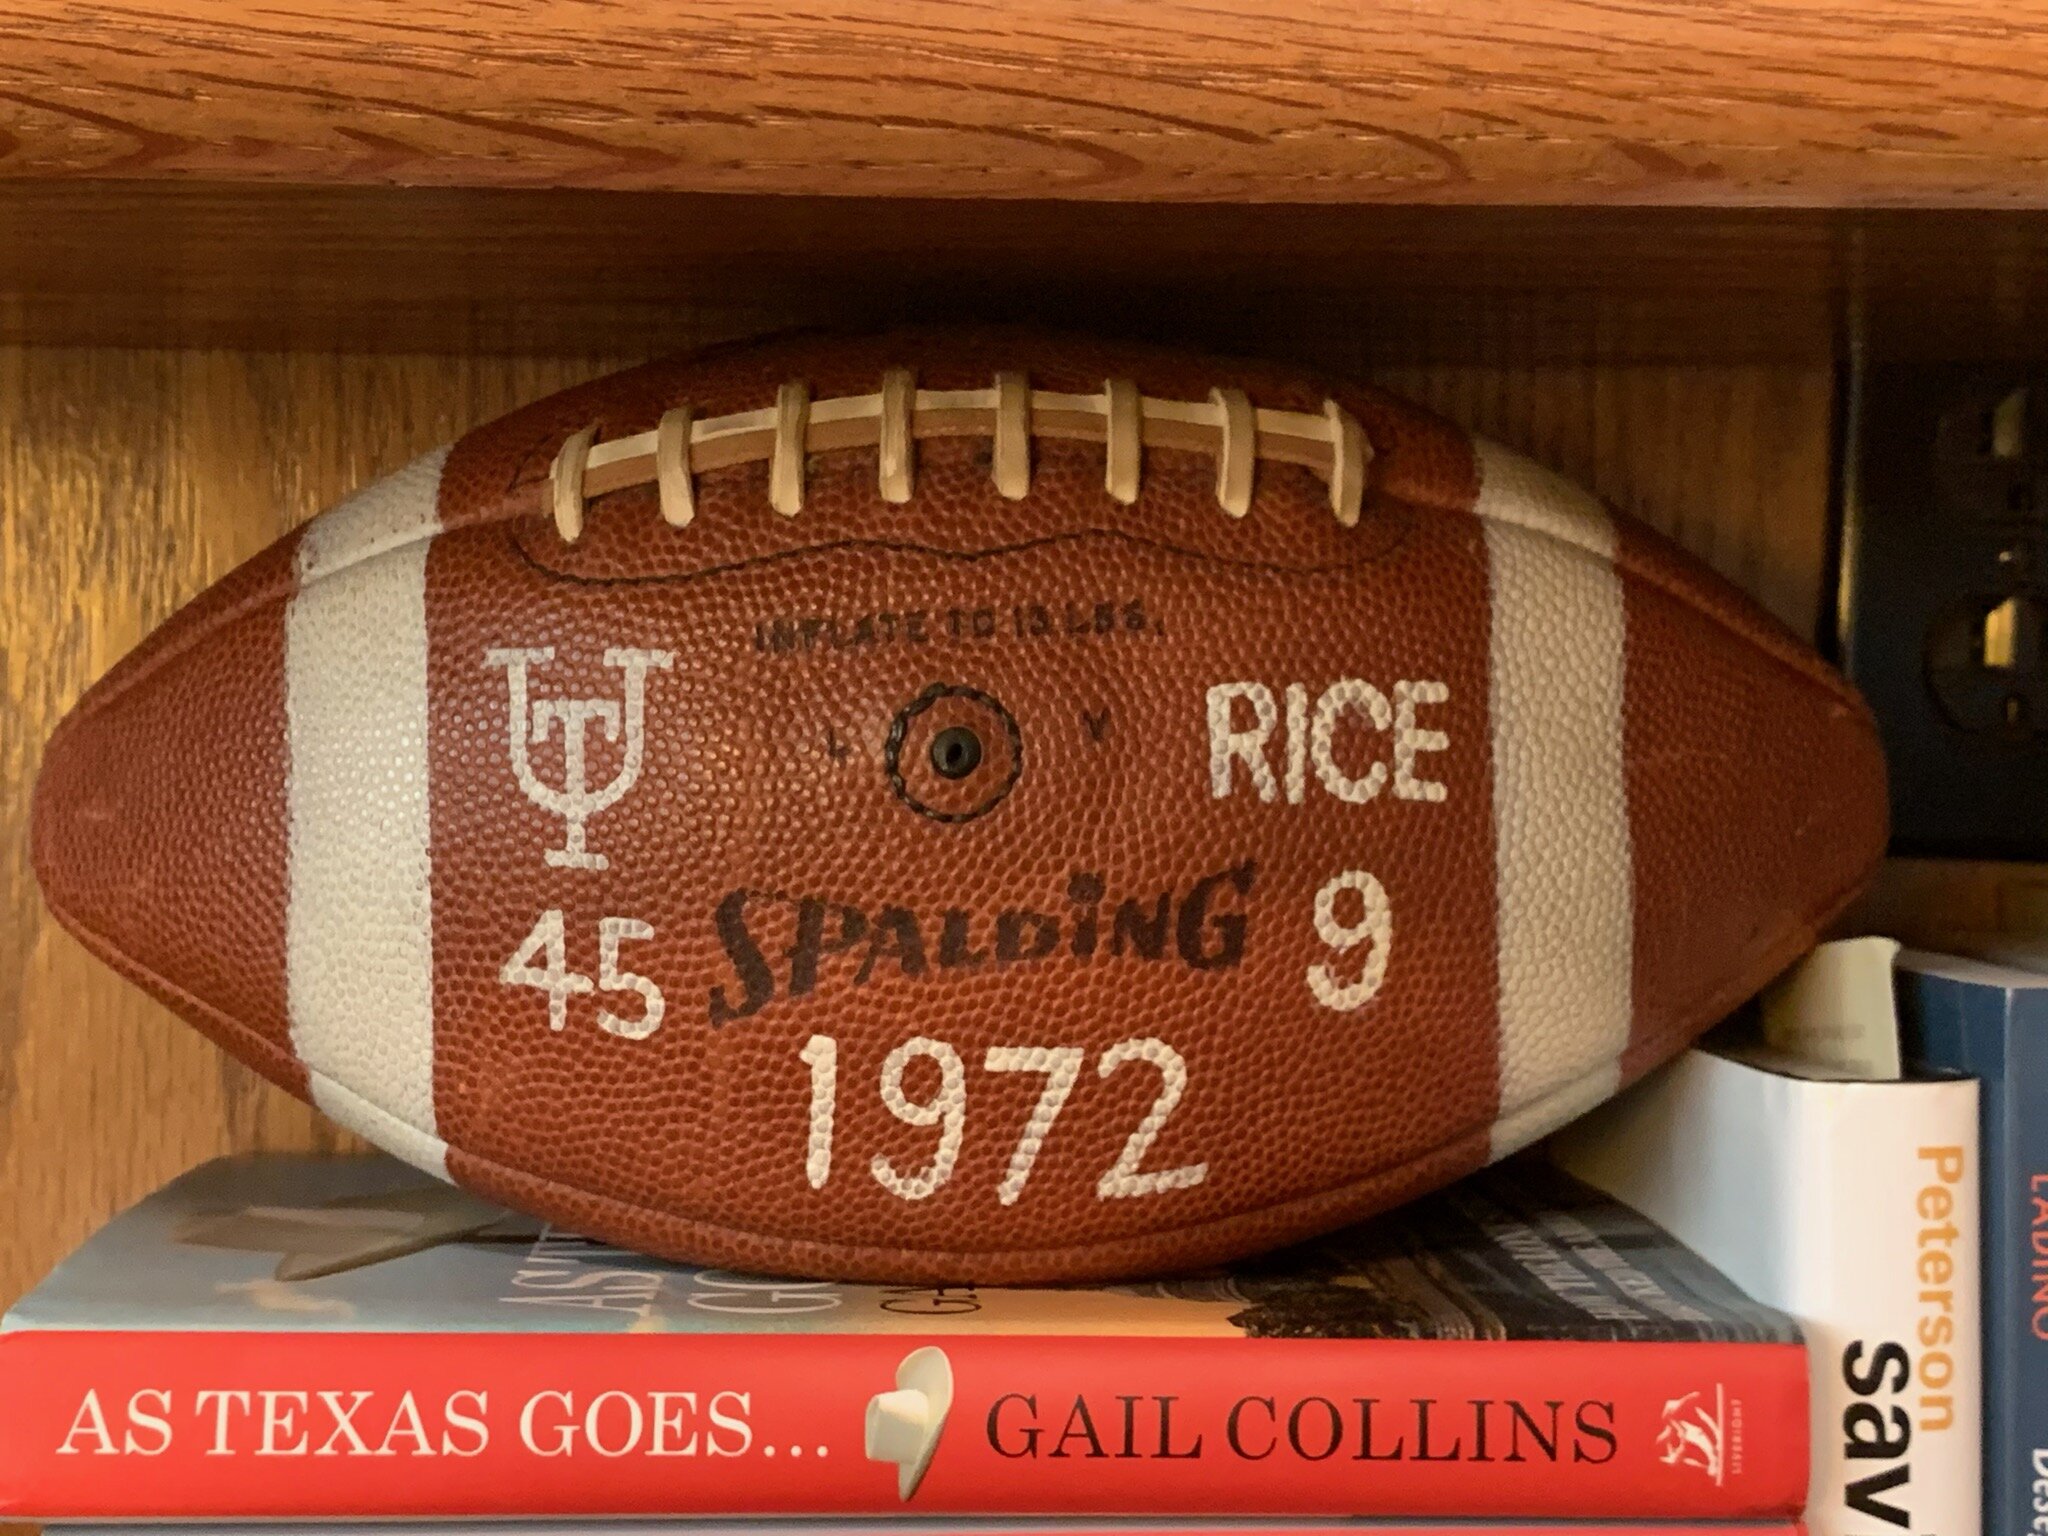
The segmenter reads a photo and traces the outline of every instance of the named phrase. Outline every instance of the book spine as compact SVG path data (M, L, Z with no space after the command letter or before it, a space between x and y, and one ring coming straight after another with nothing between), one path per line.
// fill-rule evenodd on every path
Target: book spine
M1722 1519L1786 1516L1799 1509L1807 1478L1805 1359L1797 1345L1031 1337L216 1334L29 1331L0 1335L0 1516L50 1519L795 1515L1054 1515ZM907 1411L898 1372L921 1393Z
M1850 1123L1815 1128L1833 1135L1825 1188L1808 1189L1810 1220L1794 1237L1792 1267L1800 1275L1799 1304L1814 1359L1816 1453L1809 1521L1821 1536L1891 1536L1905 1519L1920 1536L1980 1536L1983 1529L1980 1148L1976 1083L1888 1084L1892 1114L1866 1098Z
M1812 1479L1805 1520L1816 1536L1979 1536L1983 1524L1978 1085L1971 1081L1856 1083L1798 1080L1695 1051L1631 1096L1567 1133L1554 1147L1564 1166L1654 1219L1754 1296L1797 1317L1806 1336L1812 1371Z
M1943 978L1921 979L1924 1021L1914 1042L1925 1065L1973 1074L1982 1080L1982 1213L1984 1225L1985 1503L1987 1526L1994 1533L2048 1532L2048 1114L2048 1017L2029 1017L2042 996Z
M2000 1464L1989 1472L1993 1488L1989 1502L2000 1532L2048 1532L2048 1112L2048 1017L2012 1030L2009 1077L2000 1096L1999 1166L1986 1171L1994 1241L1987 1247L1987 1261L1996 1266L1986 1289L1988 1344L2000 1359L2001 1400L1986 1406L2001 1427Z

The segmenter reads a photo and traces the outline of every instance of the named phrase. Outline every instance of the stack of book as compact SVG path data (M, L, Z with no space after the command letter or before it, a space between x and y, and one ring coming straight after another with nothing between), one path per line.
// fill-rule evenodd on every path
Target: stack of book
M2048 1479L2048 1115L2048 977L1861 942L1823 948L1760 1013L1529 1155L1356 1229L1223 1271L1119 1286L1035 1290L842 1285L675 1267L551 1230L385 1160L252 1156L208 1164L114 1221L0 1324L0 1519L316 1523L522 1520L593 1533L607 1520L684 1522L692 1536L903 1530L1007 1535L1315 1530L1358 1523L1719 1533L1807 1528L1819 1536L2026 1531Z
M1552 1152L1564 1166L1652 1216L1752 1293L1798 1318L1813 1362L1813 1478L1805 1520L1819 1536L1884 1536L1901 1531L2003 1536L2042 1531L2048 1504L2048 974L1899 949L1887 939L1825 945L1765 1006L1759 1030L1692 1053L1556 1138Z
M1350 1519L1789 1524L1808 1492L1807 1361L1796 1327L1626 1207L1538 1160L1507 1165L1364 1227L1226 1272L1100 1289L994 1290L851 1286L677 1268L547 1230L385 1161L267 1156L213 1162L117 1219L14 1310L0 1335L0 1516L131 1521L687 1518L885 1519L933 1526L1109 1523L1328 1522Z

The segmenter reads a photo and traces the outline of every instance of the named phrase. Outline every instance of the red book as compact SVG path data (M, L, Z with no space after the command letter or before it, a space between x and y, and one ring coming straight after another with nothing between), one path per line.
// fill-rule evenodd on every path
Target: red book
M1235 1522L1224 1520L1023 1521L987 1518L924 1518L892 1522L806 1519L780 1520L433 1522L322 1523L319 1536L1804 1536L1806 1527L1799 1521L1722 1522L1694 1524L1667 1522L1420 1523L1363 1519ZM172 1525L131 1524L122 1528L121 1536L283 1536L283 1528L183 1522Z
M1797 1513L1807 1482L1806 1360L1796 1330L1635 1214L1540 1164L1512 1164L1353 1231L1222 1273L1112 1288L1027 1291L846 1286L680 1269L550 1232L384 1161L266 1157L212 1163L114 1222L0 1325L0 1516L56 1519L796 1515L1772 1519Z
M800 1519L780 1520L437 1522L322 1523L319 1536L1804 1536L1806 1528L1800 1521L1686 1523L1670 1522L1549 1522L1421 1523L1364 1519L1234 1522L1223 1520L1018 1521L1006 1518L924 1518L897 1521ZM286 1528L184 1522L167 1525L132 1524L122 1527L121 1536L282 1536Z

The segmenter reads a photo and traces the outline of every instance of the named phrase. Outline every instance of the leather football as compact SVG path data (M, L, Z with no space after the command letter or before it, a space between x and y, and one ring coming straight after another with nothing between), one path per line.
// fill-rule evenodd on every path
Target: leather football
M33 856L49 907L89 948L245 1062L389 1152L477 1193L596 1237L703 1265L905 1283L1059 1281L1184 1269L1287 1242L1411 1198L1541 1137L1682 1047L1797 958L1870 874L1887 838L1883 764L1870 715L1843 679L1727 582L1554 474L1385 393L1279 366L1020 334L940 332L750 344L641 368L537 401L400 470L286 537L197 597L86 694L49 742L33 814Z

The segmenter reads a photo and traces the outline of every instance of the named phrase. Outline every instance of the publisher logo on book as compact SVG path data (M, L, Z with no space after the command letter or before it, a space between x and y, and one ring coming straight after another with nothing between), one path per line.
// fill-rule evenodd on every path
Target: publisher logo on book
M1716 1487L1722 1486L1728 1475L1741 1471L1741 1404L1727 1402L1724 1385L1717 1383L1709 1390L1696 1390L1664 1402L1656 1447L1662 1464L1689 1468L1703 1473Z

